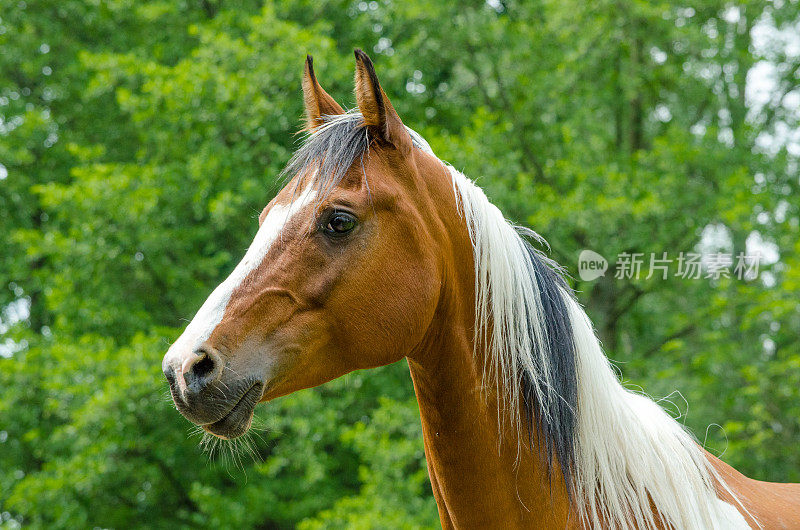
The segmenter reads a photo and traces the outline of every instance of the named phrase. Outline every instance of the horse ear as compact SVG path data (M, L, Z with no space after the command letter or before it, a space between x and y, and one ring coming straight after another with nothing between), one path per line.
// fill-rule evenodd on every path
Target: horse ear
M323 123L323 116L344 114L343 108L321 87L316 78L313 67L313 59L311 55L307 55L302 85L303 87L306 121L306 130L312 130Z
M382 138L393 145L404 154L408 154L412 146L411 139L406 129L388 98L381 88L371 60L362 50L356 48L355 53L356 62L355 83L355 91L357 103L367 126L376 130Z

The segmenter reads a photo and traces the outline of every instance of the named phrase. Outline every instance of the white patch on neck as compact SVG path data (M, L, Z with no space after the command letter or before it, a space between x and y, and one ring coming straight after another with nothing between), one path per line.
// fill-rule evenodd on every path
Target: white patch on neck
M171 365L177 370L185 358L193 354L197 347L207 340L221 321L231 296L234 291L255 268L260 265L270 248L290 219L305 206L311 202L316 194L311 184L290 203L285 205L276 204L272 207L243 258L231 273L210 295L181 335L170 348L163 361L163 366Z
M751 530L751 527L742 514L735 506L720 499L716 500L718 506L717 513L717 528L735 530Z

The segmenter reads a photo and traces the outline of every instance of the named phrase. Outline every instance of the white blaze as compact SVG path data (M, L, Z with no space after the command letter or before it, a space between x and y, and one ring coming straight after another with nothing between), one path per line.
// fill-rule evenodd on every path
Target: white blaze
M213 291L181 335L170 348L165 356L163 363L164 367L172 365L177 372L183 364L194 355L194 351L209 337L222 319L232 293L255 268L260 265L273 243L289 220L299 211L313 200L315 193L310 185L303 192L287 205L276 204L272 207L243 258L228 277Z

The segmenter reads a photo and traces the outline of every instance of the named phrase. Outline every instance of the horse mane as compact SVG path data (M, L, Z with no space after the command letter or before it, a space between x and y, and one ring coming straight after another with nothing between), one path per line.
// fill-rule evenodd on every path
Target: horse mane
M448 165L473 244L476 280L476 345L488 348L489 374L513 420L533 418L545 442L541 450L555 453L566 485L583 523L590 528L717 528L729 505L717 501L715 482L736 499L689 432L650 398L624 388L601 347L589 318L562 279L557 265L529 247L523 236L541 240L535 233L512 226L472 181Z
M624 388L603 352L591 322L565 281L562 269L529 242L544 240L532 230L512 225L471 179L442 161L450 175L459 211L465 220L473 247L476 295L474 348L486 352L483 370L484 385L493 387L498 396L498 420L501 430L507 420L518 432L518 452L527 442L539 452L550 471L558 468L581 521L588 527L629 528L715 528L730 506L717 500L715 482L736 499L689 432L650 398ZM320 199L337 186L350 168L368 153L371 141L360 113L351 111L341 115L324 117L322 125L308 134L282 175L311 174ZM409 128L413 145L435 157L426 140Z

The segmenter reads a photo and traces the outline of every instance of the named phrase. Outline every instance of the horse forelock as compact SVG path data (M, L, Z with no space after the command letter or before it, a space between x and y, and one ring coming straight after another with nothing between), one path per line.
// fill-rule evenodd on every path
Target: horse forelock
M370 134L361 113L355 109L342 114L321 116L322 124L306 133L300 146L295 152L280 175L280 179L289 180L298 175L308 175L315 190L318 202L324 200L334 188L340 185L350 169L356 165L361 168L365 180L364 165L374 139ZM419 134L407 128L414 147L433 154L428 144Z

